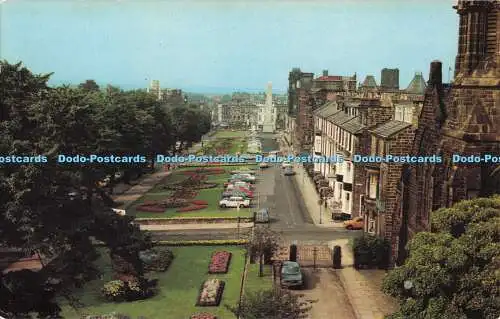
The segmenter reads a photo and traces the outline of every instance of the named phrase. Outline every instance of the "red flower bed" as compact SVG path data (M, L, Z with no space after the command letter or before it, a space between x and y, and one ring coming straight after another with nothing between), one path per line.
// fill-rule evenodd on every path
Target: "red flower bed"
M209 272L210 274L214 274L227 273L229 268L229 265L232 254L230 252L224 251L218 251L220 252L215 252L212 256L211 261L209 267Z
M177 212L186 212L200 210L208 207L208 205L190 205L192 206L183 207L178 209Z
M216 319L218 318L214 315L209 313L196 313L198 314L193 314L191 317L191 319Z
M193 204L196 205L208 205L208 202L204 200L194 200L190 202Z

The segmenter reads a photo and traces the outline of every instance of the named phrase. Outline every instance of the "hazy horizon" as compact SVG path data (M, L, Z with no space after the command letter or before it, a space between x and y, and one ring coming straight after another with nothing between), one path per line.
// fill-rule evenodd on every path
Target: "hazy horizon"
M273 82L273 92L283 93L287 90L289 70L296 67L319 76L324 68L332 75L350 75L357 73L359 83L368 75L374 75L379 85L381 68L400 68L400 88L406 88L415 72L421 72L427 80L430 61L437 59L443 62L443 73L446 81L448 67L453 67L457 48L458 18L451 0L434 1L360 0L299 2L295 1L149 1L140 3L136 1L7 1L0 4L0 57L11 63L20 61L35 73L54 73L49 83L53 85L81 83L87 79L93 79L99 84L110 84L126 89L146 88L151 80L159 80L162 88L178 88L191 92L211 94L231 93L235 91L256 93L264 91L268 81Z

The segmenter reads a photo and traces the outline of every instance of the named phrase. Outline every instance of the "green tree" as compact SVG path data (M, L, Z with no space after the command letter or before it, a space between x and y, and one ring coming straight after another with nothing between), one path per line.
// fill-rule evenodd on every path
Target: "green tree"
M267 227L255 227L253 233L252 238L248 245L248 250L250 253L251 260L253 261L257 258L259 258L259 276L263 277L263 266L265 262L270 262L272 258L278 250L280 246L281 238L280 234L271 229Z
M85 91L99 91L100 89L99 85L95 82L95 80L90 79L78 85L79 88Z
M93 244L93 239L103 240L115 255L119 255L130 265L137 277L142 277L142 269L138 259L138 251L150 246L150 239L135 225L131 224L131 218L119 216L112 211L109 205L101 199L97 182L104 174L102 167L89 165L59 165L51 158L50 162L41 164L4 165L0 169L0 246L19 249L29 255L37 252L44 257L45 267L38 273L15 272L7 275L2 274L0 279L0 308L19 317L34 311L42 316L56 316L59 310L54 297L62 294L73 302L72 289L96 277L99 273L93 262L98 256ZM2 102L3 117L0 123L0 154L36 155L43 154L52 157L57 154L83 154L98 153L100 130L95 121L96 116L103 107L101 92L63 87L50 90L46 84L48 76L34 75L20 64L11 65L3 61L0 86L6 97ZM113 144L117 136L110 136Z
M304 295L300 294L295 294L287 290L275 289L270 290L265 290L249 294L243 298L239 307L225 306L238 317L249 319L306 319L312 307L311 305L312 301L308 301L304 300Z
M391 271L384 281L383 291L399 299L401 304L401 310L390 318L443 318L447 319L468 318L488 318L496 319L500 313L500 288L498 284L500 280L500 212L500 196L489 198L481 198L460 202L450 208L439 209L431 215L431 232L420 232L408 243L409 256L404 265Z

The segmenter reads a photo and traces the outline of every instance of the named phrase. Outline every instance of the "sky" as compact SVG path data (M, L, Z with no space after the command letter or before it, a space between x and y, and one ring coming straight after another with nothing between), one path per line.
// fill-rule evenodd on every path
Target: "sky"
M443 78L448 81L448 68L454 66L458 37L458 16L453 8L454 0L360 0L300 1L272 0L268 1L250 0L184 0L180 1L146 0L139 1L75 0L0 0L0 58L12 63L20 61L35 73L54 73L50 81L52 85L77 84L91 78L100 84L111 84L127 89L147 87L152 79L159 80L162 88L180 88L187 91L205 93L220 93L236 91L264 91L268 82L272 82L274 92L287 92L289 70L296 67L319 76L325 68L332 75L350 75L357 73L360 82L367 74L374 75L379 84L381 68L400 68L400 87L406 88L415 72L422 72L427 80L430 62L437 59L443 62Z

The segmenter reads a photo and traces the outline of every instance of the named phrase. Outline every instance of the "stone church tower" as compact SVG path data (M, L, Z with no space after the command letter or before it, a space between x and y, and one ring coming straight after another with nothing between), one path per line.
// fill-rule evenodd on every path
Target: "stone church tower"
M398 222L394 227L400 226L399 238L393 241L393 252L401 259L405 257L404 247L409 239L417 232L430 229L430 212L439 208L448 207L458 201L479 196L487 196L493 193L500 193L499 185L489 176L495 165L491 163L461 164L452 162L453 153L464 156L490 154L500 155L500 0L488 1L468 1L460 0L455 8L460 16L458 50L456 60L454 81L450 85L442 83L442 64L438 61L432 62L424 104L420 116L412 151L412 155L442 155L443 164L423 164L409 165L404 168L399 191L401 196Z

